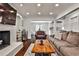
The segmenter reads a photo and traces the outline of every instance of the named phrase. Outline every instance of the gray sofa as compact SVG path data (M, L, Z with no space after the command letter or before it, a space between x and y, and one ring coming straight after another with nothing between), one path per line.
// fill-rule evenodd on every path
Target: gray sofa
M63 32L61 36L61 40L56 38L53 40L52 41L54 44L59 53L61 53L61 55L68 56L79 56L79 33L77 32L65 32L67 31Z

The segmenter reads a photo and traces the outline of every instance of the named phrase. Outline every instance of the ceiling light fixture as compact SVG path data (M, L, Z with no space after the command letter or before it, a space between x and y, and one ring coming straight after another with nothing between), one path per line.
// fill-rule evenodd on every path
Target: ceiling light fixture
M21 8L23 5L24 4L20 4Z
M26 14L29 15L31 13L27 12Z
M19 16L19 13L17 13L17 16Z
M40 5L42 4L37 4L38 7L42 6Z
M53 12L50 12L49 15L53 15Z
M10 12L12 13L15 12L11 10Z
M36 13L39 15L42 13L40 12Z
M60 4L55 4L56 7L60 6L58 5Z

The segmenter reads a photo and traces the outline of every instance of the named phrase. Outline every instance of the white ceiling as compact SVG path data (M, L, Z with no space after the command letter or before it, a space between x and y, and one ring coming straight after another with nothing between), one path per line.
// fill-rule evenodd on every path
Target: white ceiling
M55 17L64 11L71 6L75 4L73 3L59 3L59 6L57 7L56 8L55 3L41 3L41 6L39 7L37 7L37 3L23 3L23 6L20 6L20 3L10 3L10 5L14 7L18 12L19 13L24 17L31 16L50 16L49 13L49 12L53 12L53 15L51 15ZM28 15L25 13L29 12L31 14ZM41 15L36 14L39 12L41 12Z

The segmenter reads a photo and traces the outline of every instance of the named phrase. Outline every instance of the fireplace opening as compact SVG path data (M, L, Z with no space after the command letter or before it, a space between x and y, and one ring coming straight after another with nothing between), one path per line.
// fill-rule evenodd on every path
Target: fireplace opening
M10 45L10 31L0 31L0 50Z

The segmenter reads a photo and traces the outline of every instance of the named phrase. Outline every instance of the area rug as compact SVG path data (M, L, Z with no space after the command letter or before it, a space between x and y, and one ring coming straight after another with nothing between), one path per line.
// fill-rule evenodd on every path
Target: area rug
M25 56L36 56L34 55L36 54L31 52L34 45L34 43L31 43L31 44L24 55ZM58 56L57 53L52 53L51 56Z

